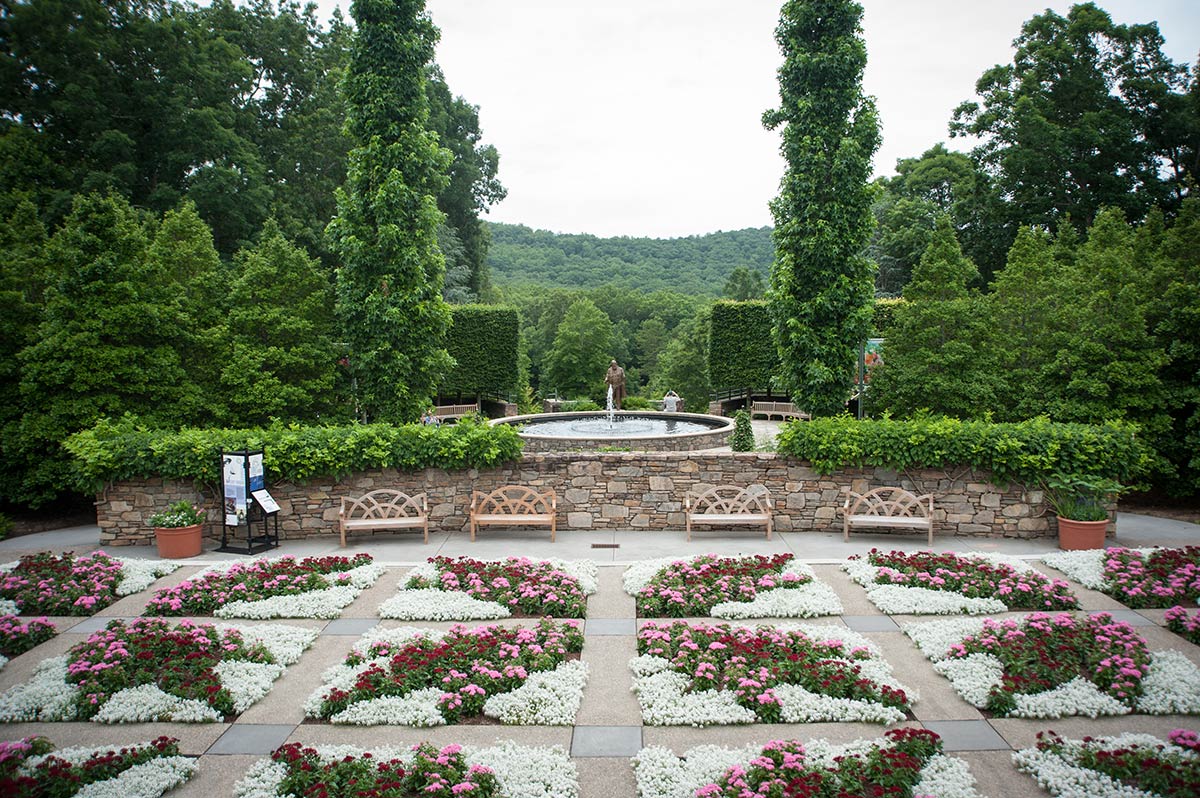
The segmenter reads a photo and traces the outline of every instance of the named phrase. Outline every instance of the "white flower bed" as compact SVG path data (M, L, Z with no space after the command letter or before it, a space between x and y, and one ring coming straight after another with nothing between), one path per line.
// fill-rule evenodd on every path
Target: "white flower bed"
M638 696L644 722L649 725L679 725L698 726L757 723L757 716L752 710L737 703L735 693L729 690L688 691L689 678L671 668L670 659L651 655L641 655L630 660L629 665L633 673L633 691ZM894 723L904 720L906 716L902 710L863 700L833 698L809 691L797 685L779 684L772 688L781 705L783 722L865 722ZM780 632L798 631L814 640L828 639L832 631L850 648L864 647L872 657L854 661L864 678L905 692L911 701L917 700L917 693L895 679L890 666L882 657L878 647L864 636L850 630L803 624L791 624L779 627Z
M1015 766L1035 779L1040 786L1058 798L1160 798L1157 794L1138 789L1117 781L1103 773L1079 765L1083 744L1078 740L1063 740L1063 749L1061 753L1030 748L1014 752L1012 758ZM1193 752L1151 735L1127 733L1117 737L1094 738L1093 743L1101 745L1107 750L1145 747L1152 749L1160 747L1189 759L1196 757Z
M1107 549L1097 549L1095 550L1069 551L1056 552L1043 557L1042 561L1065 574L1070 578L1088 588L1095 590L1104 590L1110 585L1104 573L1104 563L1108 555ZM1130 550L1147 556L1158 549L1154 547Z
M1088 680L1077 678L1046 692L1016 696L1016 708L1007 716L1033 718L1058 718L1077 715L1091 717L1129 714L1135 711L1149 714L1200 713L1200 670L1179 651L1152 651L1148 674L1142 679L1142 694L1131 708L1105 693ZM948 657L949 648L967 637L980 633L984 626L984 618L963 618L904 624L902 630L934 664L934 670L946 677L964 700L976 707L985 708L990 689L1001 684L1003 668L999 659L988 653L974 653L962 658Z
M869 563L866 556L845 561L841 567L855 581L865 588L869 599L882 611L888 614L983 614L1007 611L1008 607L1001 599L970 597L954 591L935 590L923 587L876 583L879 568ZM1034 571L1029 564L1015 557L996 554L972 554L960 556L994 565L1006 565L1019 572Z
M127 596L141 591L149 587L159 578L169 574L181 567L180 563L129 558L113 557L121 563L122 578L115 591L118 596Z
M655 746L642 749L633 759L639 798L692 798L697 790L708 784L717 782L727 769L734 765L745 766L762 752L762 745L749 745L742 748L729 748L706 744L690 749L680 758L669 749ZM944 798L978 798L974 780L965 761L943 755L937 755L930 759L921 773L921 778L912 794ZM820 739L804 743L806 760L815 768L835 769L834 757L850 754L864 754L876 746L890 746L886 740L859 740L849 744L839 745Z
M560 746L538 747L520 745L512 741L500 741L495 746L484 748L462 747L466 763L486 766L494 772L502 795L506 798L577 798L579 791L577 770L567 751ZM280 783L286 773L284 765L263 758L255 763L235 788L235 798L278 798ZM359 757L369 751L377 761L399 760L408 766L414 755L410 748L374 748L366 749L350 746L315 746L323 761L332 762L348 756Z
M334 584L330 587L292 595L280 595L252 601L232 601L216 609L213 614L217 617L251 619L295 618L334 619L339 617L343 609L354 601L363 590L371 586L387 570L385 566L373 562L344 572L335 572L325 575L326 579ZM217 566L204 569L196 578L212 573L222 573L228 569Z
M198 767L195 759L181 756L160 756L129 768L111 778L86 785L74 794L77 798L156 798L191 778L196 772ZM50 756L78 765L114 749L113 745L97 747L75 747L52 751L48 754L29 757L17 771L22 774L29 774Z
M21 615L20 609L16 603L9 599L0 599L0 615ZM15 563L10 563L9 565L15 565Z
M217 625L218 630L238 629L247 643L261 642L276 660L275 664L239 662L221 662L215 670L221 683L232 695L236 711L240 713L264 696L287 665L294 663L319 634L313 630L281 625L249 627ZM65 721L74 719L73 702L81 689L67 682L68 656L64 655L43 660L29 681L14 687L0 695L0 722L33 721ZM92 720L101 723L118 723L152 721L206 722L222 720L221 716L204 702L179 698L168 694L153 685L137 685L115 692Z

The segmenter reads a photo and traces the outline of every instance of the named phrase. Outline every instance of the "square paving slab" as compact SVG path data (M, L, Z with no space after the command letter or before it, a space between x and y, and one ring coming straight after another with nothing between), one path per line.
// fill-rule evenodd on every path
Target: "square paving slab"
M1010 746L986 720L949 720L947 721L927 721L924 726L942 737L944 750L948 752L961 751L978 751L1009 750Z
M633 757L642 747L642 726L575 726L572 738L571 755L576 758L597 757Z
M267 755L284 743L296 728L294 724L252 724L240 723L232 726L219 738L207 752L209 754L244 754Z

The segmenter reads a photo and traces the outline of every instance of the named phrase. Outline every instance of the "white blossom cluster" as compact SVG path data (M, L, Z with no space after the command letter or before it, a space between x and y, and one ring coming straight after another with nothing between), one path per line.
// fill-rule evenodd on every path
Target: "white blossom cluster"
M487 620L511 617L511 612L507 607L496 602L477 599L463 592L425 588L421 589L404 589L380 605L377 613L383 619L444 621L465 620Z
M523 684L510 692L494 695L488 698L484 705L484 714L511 725L538 725L561 726L573 725L581 703L588 675L588 665L580 660L569 660L559 664L554 670L532 672Z
M372 562L347 571L330 574L325 578L335 583L329 587L297 594L273 596L253 601L234 601L221 606L213 613L216 617L254 619L289 618L306 618L333 619L339 617L342 609L352 603L363 590L369 587L387 570L386 566Z
M577 770L567 751L560 746L527 746L508 740L487 748L463 747L463 755L468 765L482 765L492 770L497 780L501 794L507 798L577 798L579 794ZM234 798L278 798L280 783L286 774L286 767L269 759L262 759L251 766L246 775L235 787ZM366 749L350 746L315 746L323 762L340 760L347 756L360 757L369 750L375 760L386 762L395 759L407 765L413 760L413 751L409 748L378 748Z
M115 591L117 596L128 596L146 589L155 582L158 578L170 574L182 566L178 563L130 558L115 558L121 565L122 578L116 587Z
M1031 748L1014 752L1012 758L1015 766L1035 779L1040 786L1058 798L1160 798L1157 794L1141 790L1113 779L1105 774L1079 765L1082 742L1078 740L1064 740L1062 753ZM1118 737L1093 739L1093 745L1098 744L1109 750L1144 747L1153 749L1160 746L1189 758L1194 757L1194 753L1151 735L1126 733Z
M9 660L6 656L0 655L0 670L2 670Z
M639 797L644 798L692 798L696 790L708 784L717 782L727 769L735 764L744 767L761 753L762 745L750 745L739 748L706 745L691 748L680 758L669 749L655 746L642 749L633 759ZM932 757L921 772L921 779L914 788L913 795L931 796L935 798L980 798L966 761L942 755ZM852 754L864 754L873 748L891 746L887 739L862 740L840 745L819 739L805 742L805 759L814 769L831 769L837 766L833 758Z
M1104 572L1104 564L1108 556L1108 549L1096 549L1094 550L1066 551L1056 552L1043 557L1042 561L1065 574L1070 578L1088 588L1095 590L1103 590L1110 586ZM1154 547L1130 550L1148 556L1158 549Z
M74 796L86 798L156 798L191 778L197 770L196 759L180 756L157 757L129 768L110 778L83 786ZM49 754L28 757L17 771L23 774L29 774L50 755L76 765L112 750L111 746L96 747L74 747L53 751Z
M868 562L866 557L846 560L841 567L853 579L865 588L869 599L882 611L888 614L982 614L1007 611L1008 607L1003 601L993 598L969 597L957 592L937 590L921 587L890 584L879 584L875 582L879 569ZM1031 570L1026 563L1011 557L977 555L979 559L986 559L994 564L1006 564L1018 570Z
M0 598L0 615L20 615L21 613L20 609L14 600Z

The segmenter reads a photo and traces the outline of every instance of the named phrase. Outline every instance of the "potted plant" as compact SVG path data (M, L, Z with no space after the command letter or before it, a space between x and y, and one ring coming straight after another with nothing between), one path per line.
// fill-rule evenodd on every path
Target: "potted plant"
M206 513L183 499L166 510L156 513L149 518L148 522L154 529L159 557L171 559L198 556L202 550L202 531Z
M1114 480L1096 477L1088 478L1073 476L1056 475L1046 482L1047 498L1057 515L1059 548L1065 550L1099 549L1104 548L1109 515L1108 506L1124 488Z

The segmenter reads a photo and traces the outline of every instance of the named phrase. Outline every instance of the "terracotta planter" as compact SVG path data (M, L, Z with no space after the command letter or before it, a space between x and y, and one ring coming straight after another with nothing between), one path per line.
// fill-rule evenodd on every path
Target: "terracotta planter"
M154 528L155 538L159 556L165 559L172 559L192 557L199 555L202 551L202 523L189 526L174 528Z
M1104 549L1106 540L1107 520L1095 521L1080 521L1068 519L1057 516L1059 548L1063 550L1075 550Z

